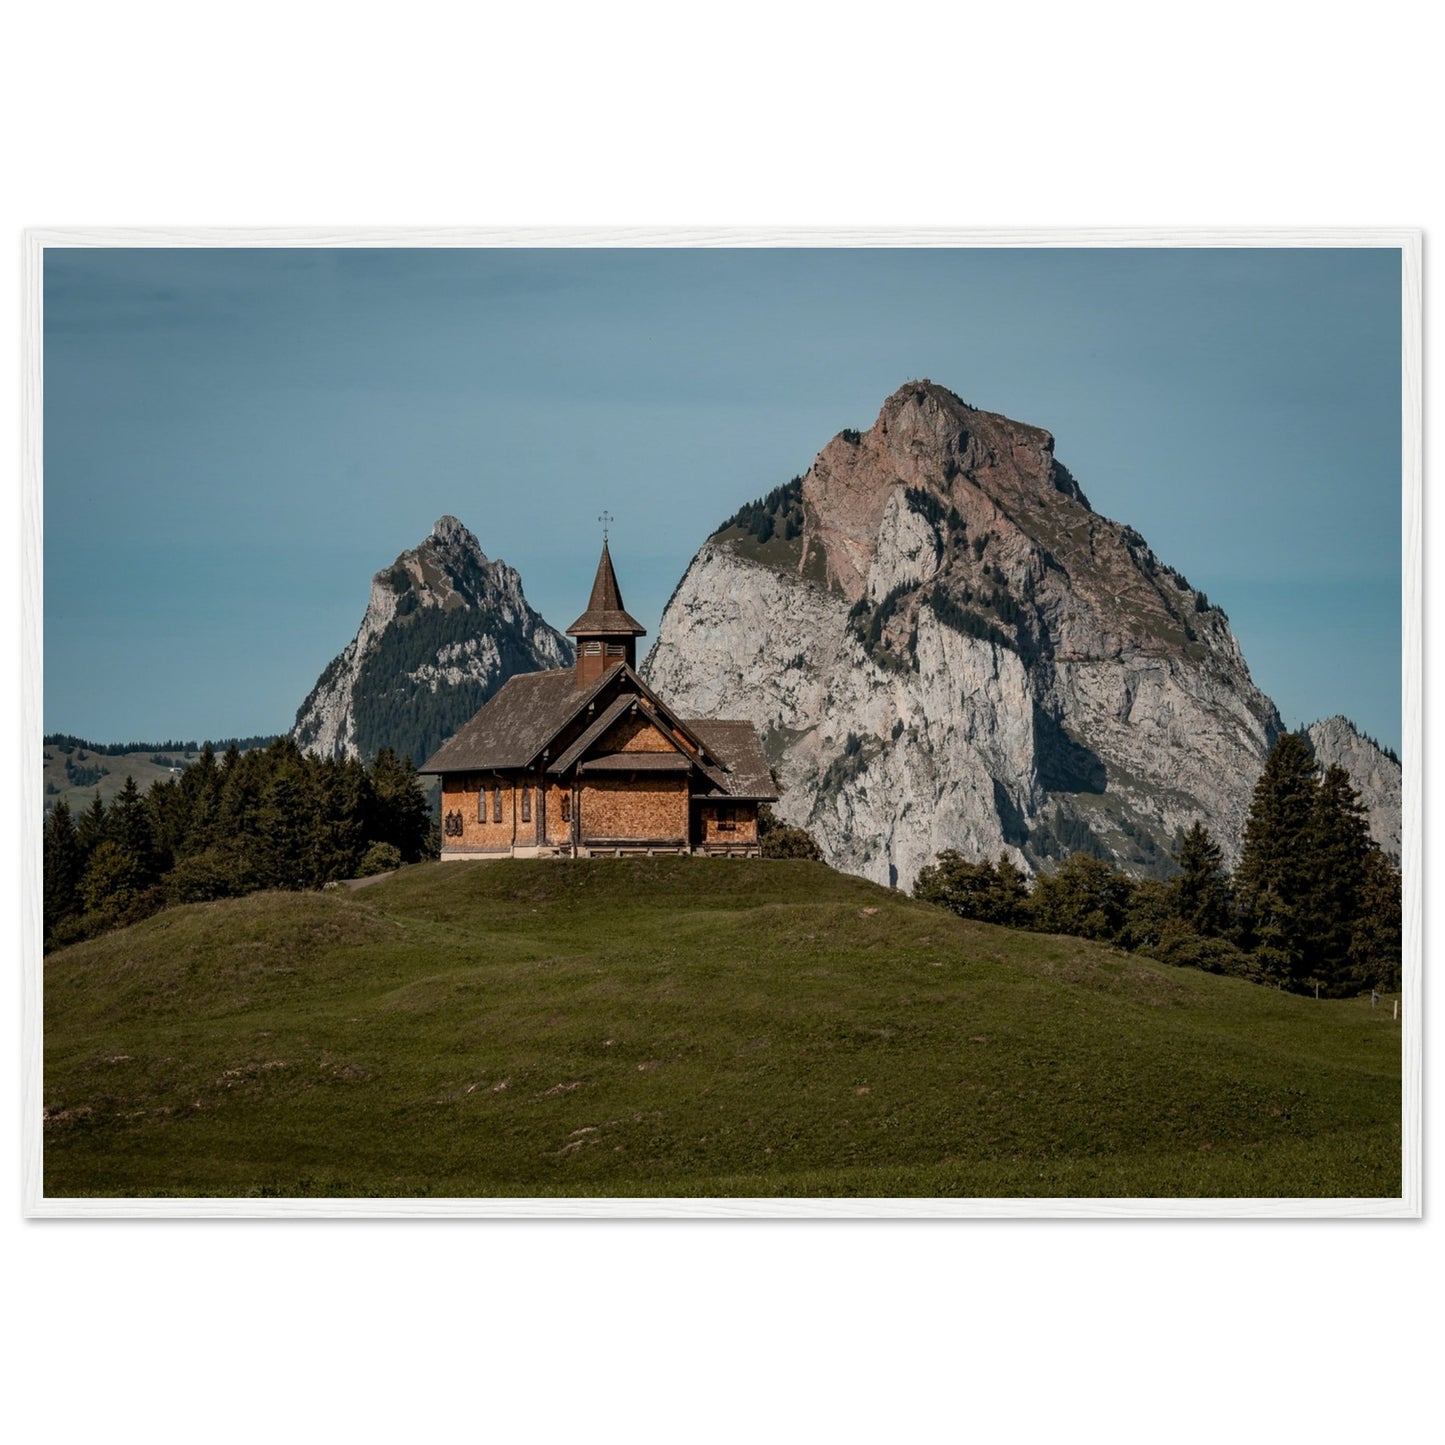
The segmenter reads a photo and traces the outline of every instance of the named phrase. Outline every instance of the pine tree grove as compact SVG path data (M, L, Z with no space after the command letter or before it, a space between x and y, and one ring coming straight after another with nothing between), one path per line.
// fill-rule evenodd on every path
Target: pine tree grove
M1179 841L1170 880L1135 879L1082 849L1072 852L1053 872L1038 876L1031 889L1007 856L975 863L948 849L920 872L913 895L971 919L1097 939L1174 964L1195 967L1296 991L1338 997L1401 986L1401 873L1370 837L1365 809L1346 772L1336 765L1321 773L1305 737L1289 733L1276 742L1258 782L1244 831L1240 864L1231 877L1219 845L1197 820Z
M145 918L165 906L240 895L262 888L307 889L363 873L367 858L413 862L436 851L430 809L412 762L384 749L369 769L356 760L323 759L301 751L285 737L244 753L232 744L219 761L210 747L179 776L157 783L143 796L131 778L107 810L98 795L76 820L62 800L48 815L44 833L44 928L47 948Z

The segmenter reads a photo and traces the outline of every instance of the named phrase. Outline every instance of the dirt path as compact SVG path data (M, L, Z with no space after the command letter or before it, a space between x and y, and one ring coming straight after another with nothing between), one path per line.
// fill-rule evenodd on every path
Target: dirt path
M364 877L342 880L343 886L350 890L354 890L372 885L392 876L396 870L388 870L388 871Z

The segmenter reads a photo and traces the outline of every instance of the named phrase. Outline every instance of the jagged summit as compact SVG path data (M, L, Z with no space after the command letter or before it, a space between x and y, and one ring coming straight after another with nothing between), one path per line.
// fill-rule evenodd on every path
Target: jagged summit
M1345 739L1355 739L1365 742L1398 763L1398 759L1392 751L1384 748L1372 737L1361 730L1344 714L1335 714L1308 725L1304 730L1311 738L1326 737Z
M1089 504L1077 482L1054 458L1055 438L1049 431L976 407L947 388L926 379L907 382L885 400L871 433L900 467L900 475L912 460L924 462L918 481L930 481L945 492L951 489L955 479L962 476L985 487L992 480L1026 490L1036 487L1068 495L1090 511ZM928 460L941 470L941 475L927 476Z
M486 557L475 534L453 515L443 515L420 544L405 551L373 577L369 602L354 640L328 666L298 711L293 735L300 746L326 755L370 757L383 746L422 760L513 674L570 665L572 646L528 605L516 569Z
M472 551L483 563L487 560L475 535L457 517L447 514L438 519L422 545L432 544L443 547L453 547Z
M1398 862L1402 855L1403 822L1402 769L1398 758L1363 733L1344 715L1335 715L1310 725L1305 731L1317 760L1323 768L1334 764L1343 767L1368 810L1371 835L1383 850Z
M869 431L842 430L823 447L806 473L739 511L704 544L673 596L644 669L649 681L703 715L723 699L762 730L785 788L780 815L815 830L832 862L880 881L905 884L944 846L990 857L1006 848L1024 867L1039 868L1079 847L1111 857L1138 872L1164 872L1176 835L1200 817L1230 851L1237 843L1256 776L1282 724L1272 703L1255 688L1224 613L1156 555L1136 530L1095 513L1044 429L975 407L926 379L908 383L887 397Z

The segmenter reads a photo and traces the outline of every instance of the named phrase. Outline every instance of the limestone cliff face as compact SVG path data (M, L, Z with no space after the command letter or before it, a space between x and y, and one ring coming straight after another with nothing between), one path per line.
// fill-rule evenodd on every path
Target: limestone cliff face
M748 717L761 729L783 789L780 816L813 830L834 866L904 888L944 846L978 857L1005 852L1031 870L1085 847L1139 874L1162 870L1179 832L1200 818L1232 856L1264 758L1283 727L1275 707L1254 685L1224 613L1158 559L1136 531L1094 513L1045 431L974 409L941 387L923 381L903 387L886 401L871 431L841 433L823 449L806 475L743 511L702 546L669 604L643 673L686 714Z
M298 712L292 735L301 747L329 756L370 756L386 745L420 763L513 674L566 666L574 659L571 644L536 613L526 601L518 573L502 561L489 561L473 534L455 517L443 516L423 542L373 577L369 602L355 638L327 667Z
M1399 864L1402 854L1402 770L1399 762L1370 739L1361 734L1348 719L1338 715L1312 724L1307 730L1316 758L1323 768L1337 764L1345 769L1368 811L1371 834L1375 842Z

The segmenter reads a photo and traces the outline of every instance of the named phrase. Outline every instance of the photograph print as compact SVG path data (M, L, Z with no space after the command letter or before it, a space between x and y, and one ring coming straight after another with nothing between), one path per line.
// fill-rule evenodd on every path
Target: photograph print
M30 1003L41 1019L38 1213L235 1211L930 1213L1418 1211L1407 1094L1418 1089L1418 926L1409 927L1417 853L1418 687L1408 708L1410 585L1401 521L1419 501L1405 363L1418 354L1417 235L1222 244L762 244L508 243L164 241L94 232L31 237L38 349L43 656L33 834L44 865Z

